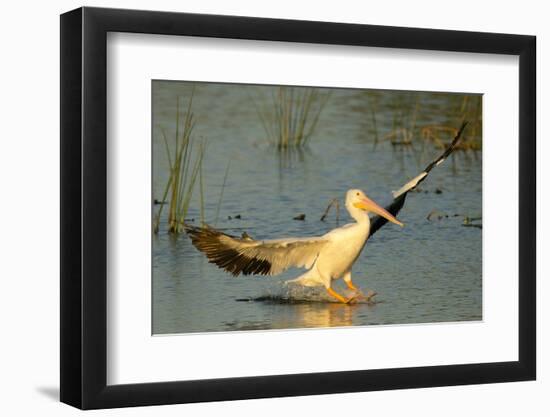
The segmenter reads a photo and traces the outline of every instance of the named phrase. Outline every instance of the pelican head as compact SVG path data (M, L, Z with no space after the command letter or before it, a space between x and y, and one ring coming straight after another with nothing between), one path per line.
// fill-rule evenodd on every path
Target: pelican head
M382 207L372 200L368 198L364 192L358 189L352 189L347 192L346 197L346 207L352 207L376 214L381 216L387 219L387 220L400 226L404 226L405 225L401 222L390 213Z

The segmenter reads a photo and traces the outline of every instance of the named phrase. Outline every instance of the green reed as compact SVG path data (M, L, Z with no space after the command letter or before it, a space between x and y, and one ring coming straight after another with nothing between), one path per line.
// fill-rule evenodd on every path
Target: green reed
M169 173L167 182L163 194L162 203L169 197L168 208L168 232L177 234L181 232L191 201L197 179L199 180L201 221L204 222L204 209L202 163L205 153L206 144L203 140L196 149L193 133L196 123L195 117L192 111L192 107L194 92L193 88L182 124L180 111L179 96L176 103L176 129L173 148L170 144L163 128L161 131L169 166ZM158 234L164 203L159 209L154 220L154 232Z
M330 92L323 92L315 88L279 87L272 93L271 101L267 104L256 105L258 113L269 142L281 149L292 147L298 147L306 145L315 132L322 112L330 96Z
M218 221L221 207L223 199L223 196L228 176L231 163L231 160L229 160L227 165L226 168L220 193L220 194L216 210L216 212L214 224L216 226Z

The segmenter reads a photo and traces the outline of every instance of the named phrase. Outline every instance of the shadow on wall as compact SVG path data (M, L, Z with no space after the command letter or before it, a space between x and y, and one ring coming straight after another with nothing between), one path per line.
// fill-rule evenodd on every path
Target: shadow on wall
M55 386L50 386L48 387L36 387L36 391L43 395L44 396L54 401L59 401L60 395L60 391L59 387Z

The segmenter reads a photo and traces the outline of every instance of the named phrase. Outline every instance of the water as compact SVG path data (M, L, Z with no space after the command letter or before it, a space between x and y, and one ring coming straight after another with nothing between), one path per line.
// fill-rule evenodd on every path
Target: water
M288 291L281 283L300 274L301 270L294 269L276 277L252 276L233 277L209 263L184 234L177 238L167 233L165 224L153 239L153 334L346 326L482 320L482 230L475 227L462 227L463 216L480 217L482 213L481 152L461 151L434 169L418 193L410 193L399 217L406 225L404 229L389 223L370 239L353 269L353 280L358 287L377 291L376 302L345 305L333 303L322 288L287 301ZM307 148L283 155L268 144L253 101L269 94L267 88L214 84L198 84L194 96L193 111L197 117L196 140L207 139L207 152L203 163L206 221L213 226L228 160L230 165L217 227L239 236L245 229L254 239L320 235L337 226L334 211L325 222L318 221L331 198L343 199L348 188L360 188L380 204L389 203L393 191L418 173L442 150L416 137L414 147L394 146L381 138L399 124L411 123L417 101L416 125L443 124L459 127L464 95L395 93L381 92L376 96L376 133L368 110L374 97L360 90L334 90L320 119L317 131ZM190 83L155 82L153 90L153 197L161 199L167 176L168 166L160 128L164 129L170 142L174 138L176 97L181 96L180 108L184 109L191 92ZM196 192L188 216L198 224L200 202ZM450 216L439 221L427 221L427 215L435 209ZM343 208L340 225L351 221ZM345 295L345 287L340 280L335 287ZM292 220L301 213L306 215L305 221Z

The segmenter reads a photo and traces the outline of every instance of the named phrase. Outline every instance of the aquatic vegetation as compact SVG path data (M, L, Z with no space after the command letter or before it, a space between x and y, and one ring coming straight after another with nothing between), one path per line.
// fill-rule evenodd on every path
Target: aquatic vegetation
M460 102L457 111L453 113L453 117L457 120L463 121L468 120L469 123L464 132L462 141L457 145L456 150L481 150L482 144L481 136L482 128L482 95L464 95L462 96L457 96ZM429 124L422 126L420 131L421 137L425 140L433 143L440 148L445 148L453 137L457 134L458 130L455 126L444 124Z
M214 225L217 225L218 220L223 198L223 196L229 172L231 161L230 159L227 164L221 189L217 207L216 210L215 220ZM239 218L242 216L238 215L239 216L235 218Z
M482 95L456 95L457 105L443 109L436 110L428 108L426 101L422 100L420 95L416 94L395 93L393 100L389 107L392 112L393 118L391 128L383 137L384 140L389 140L393 146L411 146L415 143L415 139L421 139L422 143L430 142L440 149L445 149L458 132L458 126L467 119L469 123L463 134L463 140L456 146L455 150L481 150L482 144L481 138L482 128ZM371 118L373 113L376 109L371 109ZM436 98L439 93L433 93ZM422 96L425 100L427 96Z
M330 92L325 92L316 88L286 87L280 87L274 90L270 102L266 104L264 99L260 105L256 104L256 108L269 142L281 149L286 149L290 147L297 147L306 145L315 132L321 114L330 96Z
M382 137L385 140L390 140L391 144L395 146L405 146L412 145L416 127L416 123L420 104L420 98L415 94L405 96L398 94L396 94L392 104L393 111L392 130Z
M169 166L169 176L161 200L167 204L161 204L155 217L153 225L154 233L158 233L164 206L168 205L168 232L173 233L178 233L182 231L196 183L198 178L200 185L200 209L202 222L204 222L204 209L202 164L206 145L205 140L198 144L198 150L194 149L194 139L192 134L195 126L195 119L192 108L194 89L189 100L182 127L180 127L180 116L179 96L176 103L176 129L173 148L169 143L165 131L161 129L162 136Z
M378 99L378 95L373 92L367 92L369 99L369 111L371 119L372 128L374 135L374 143L377 144L379 140L377 122Z
M448 126L431 125L422 127L421 132L422 138L433 142L437 147L442 149L446 147L448 143L457 133L458 129L454 127ZM470 135L465 134L464 140L457 145L456 150L475 150L473 151L481 150L481 140L475 136L470 134Z
M482 146L481 136L482 136L482 95L464 95L461 106L460 113L462 120L469 120L470 122L465 132L464 142L462 144L462 149L480 150Z

